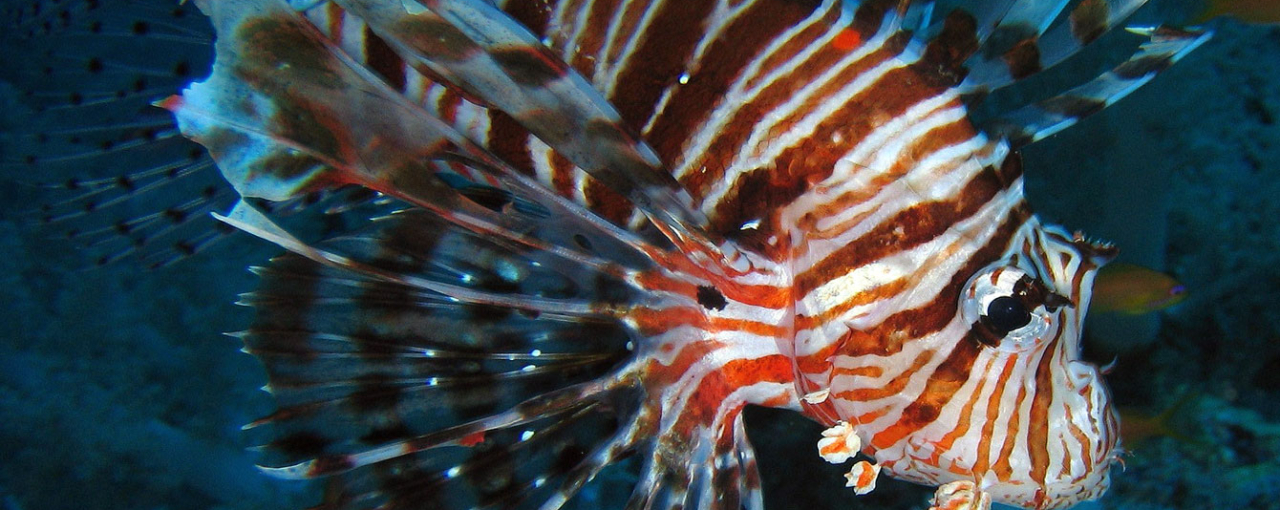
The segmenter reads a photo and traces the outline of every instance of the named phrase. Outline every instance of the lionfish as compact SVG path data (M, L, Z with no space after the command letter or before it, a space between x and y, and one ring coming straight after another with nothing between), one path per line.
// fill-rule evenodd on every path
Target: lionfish
M824 460L851 464L847 486L862 494L882 475L936 487L935 508L988 508L993 501L1028 508L1060 508L1102 496L1120 454L1118 424L1098 367L1081 359L1081 328L1095 273L1116 249L1041 221L1027 207L1018 150L1110 105L1206 40L1207 32L1163 26L1127 28L1146 39L1128 60L1083 84L975 121L968 111L991 93L1066 60L1128 18L1144 0L976 0L953 6L902 0L195 0L217 33L212 74L159 102L177 121L152 108L140 121L118 122L85 111L155 98L157 83L186 81L192 61L158 71L137 61L169 58L164 50L85 59L77 77L106 84L93 94L75 93L52 108L64 128L40 135L88 149L26 162L37 165L122 157L192 140L205 147L124 176L66 182L79 196L49 208L49 222L85 217L194 176L220 174L234 189L203 187L201 197L86 231L135 251L160 238L180 257L221 236L212 228L185 238L180 230L210 209L221 223L277 244L288 252L255 271L262 287L242 297L257 319L237 336L266 369L278 410L246 427L264 435L264 471L283 478L327 478L326 508L560 508L609 465L631 457L641 468L626 508L762 508L759 466L745 432L742 410L751 405L794 410L828 428L812 439ZM143 10L131 24L101 13L107 0L37 4L18 13L19 25L38 35L151 41L153 48L200 44L191 7L127 3ZM49 61L94 54L91 46L60 43Z

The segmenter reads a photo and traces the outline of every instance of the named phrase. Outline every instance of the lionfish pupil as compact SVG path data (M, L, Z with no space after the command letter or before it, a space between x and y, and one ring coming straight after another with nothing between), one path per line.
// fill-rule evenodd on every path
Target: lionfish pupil
M998 334L1002 335L1025 326L1030 322L1032 316L1021 301L1011 296L1003 296L990 301L986 313L987 324L993 328Z

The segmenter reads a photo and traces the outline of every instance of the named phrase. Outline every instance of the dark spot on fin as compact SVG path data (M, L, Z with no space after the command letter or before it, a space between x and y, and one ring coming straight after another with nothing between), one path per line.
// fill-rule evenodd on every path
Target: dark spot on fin
M328 448L330 441L319 434L306 431L299 431L279 438L272 442L271 447L277 449L294 458L302 458L318 456Z
M699 304L706 308L714 310L723 310L728 304L722 293L712 286L698 286L697 297Z

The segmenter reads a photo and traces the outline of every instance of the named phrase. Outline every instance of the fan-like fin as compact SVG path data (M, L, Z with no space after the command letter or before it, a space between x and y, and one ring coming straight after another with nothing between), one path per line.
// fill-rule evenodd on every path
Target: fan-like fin
M264 280L261 288L241 300L259 311L252 328L237 334L266 367L279 410L251 425L270 453L268 472L285 477L332 476L331 508L559 508L604 468L633 453L643 462L642 478L660 483L638 485L633 501L701 508L760 508L759 482L739 414L747 402L787 404L788 381L763 381L744 387L725 384L743 370L760 370L750 359L727 361L730 366L705 365L721 347L698 331L698 313L649 318L651 311L678 308L691 297L647 287L672 288L671 276L641 276L613 265L594 265L496 236L479 235L428 211L410 210L372 221L366 228L312 246L302 242L244 202L223 220L293 251L256 271ZM536 225L543 218L527 216L514 218L518 228L551 246L563 224ZM769 359L780 377L790 377L790 362L780 356Z
M221 209L235 202L201 147L181 137L170 114L149 105L152 100L174 92L207 67L211 57L212 30L193 6L164 1L106 0L92 2L16 3L0 36L0 45L6 53L24 56L6 63L0 74L24 92L23 102L33 110L14 130L10 158L2 164L21 171L23 181L41 183L53 191L37 200L48 201L32 214L41 222L84 247L98 265L131 256L146 266L164 265L193 254L232 231L210 220L207 212Z

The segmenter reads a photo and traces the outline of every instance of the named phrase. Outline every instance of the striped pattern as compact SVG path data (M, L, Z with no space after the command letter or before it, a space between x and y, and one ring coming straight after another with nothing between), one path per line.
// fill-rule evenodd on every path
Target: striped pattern
M214 75L167 102L186 135L205 145L241 196L280 201L353 183L398 199L409 209L332 239L305 242L247 199L221 219L292 252L262 269L263 289L244 297L260 316L240 337L265 364L281 409L251 426L273 453L268 471L283 477L331 477L326 503L336 508L557 508L609 465L632 456L641 470L629 508L760 508L758 467L743 429L741 410L748 404L795 409L826 425L848 421L886 475L931 485L970 480L1000 503L1054 509L1101 496L1119 450L1116 421L1095 367L1079 359L1079 337L1094 272L1115 251L1038 222L1023 200L1021 163L1008 141L973 127L962 104L968 67L1005 27L1031 25L1031 39L1051 28L1062 5L1022 1L979 2L929 25L927 3L745 0L515 1L493 5L477 0L333 1L289 5L272 0L221 0L202 4L220 35ZM1203 40L1199 33L1160 31L1123 72L1104 76L1091 94L1112 102ZM1016 301L1031 321L1006 327L986 308L996 298ZM1045 127L1015 115L1006 121L1041 134ZM1064 110L1059 127L1097 110Z

